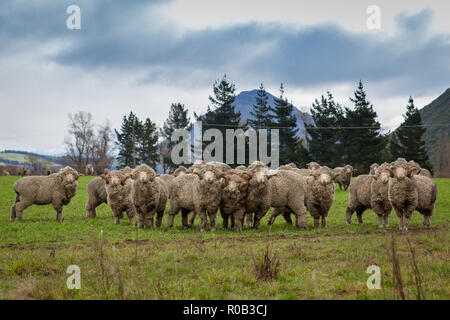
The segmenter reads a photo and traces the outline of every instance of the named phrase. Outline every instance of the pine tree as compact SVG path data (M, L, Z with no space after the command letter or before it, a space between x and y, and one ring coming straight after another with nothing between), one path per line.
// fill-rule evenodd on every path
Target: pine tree
M137 152L139 160L139 164L143 163L148 165L154 169L159 159L158 150L158 132L155 124L148 118L146 118L145 122L141 124L139 132Z
M273 119L272 110L271 106L268 103L268 97L267 93L264 88L262 82L257 93L256 100L256 104L253 105L252 111L250 113L254 119L249 119L248 122L249 125L256 130L263 128L270 128L272 124Z
M117 138L116 144L119 150L117 158L120 168L127 167L125 166L133 167L140 162L139 156L136 151L136 148L142 125L140 121L135 114L131 111L128 117L124 115L120 131L115 130Z
M309 125L305 123L306 135L308 142L309 150L309 157L323 165L333 168L342 165L342 155L341 144L337 128L340 124L340 121L343 116L343 109L339 104L335 102L331 93L327 91L327 95L326 99L322 94L320 101L316 98L312 105L311 112L315 125Z
M421 166L429 170L433 170L429 160L427 152L425 148L425 143L422 138L426 131L426 128L422 127L422 122L420 112L414 105L413 97L410 97L406 109L407 109L406 114L403 115L404 120L398 129L393 132L390 144L390 149L393 159L394 160L400 157L418 162Z
M382 152L386 145L387 141L386 137L381 132L381 124L376 119L378 114L373 110L373 106L366 98L366 94L363 88L362 82L360 81L357 89L354 93L354 97L349 100L355 104L354 110L345 107L345 116L342 120L344 127L350 128L342 130L340 137L342 141L344 163L350 164L356 169L358 174L368 172L370 165L375 162L380 163L382 156Z
M172 133L177 129L183 129L190 130L190 119L188 116L188 110L184 104L178 103L172 103L170 110L169 115L163 126L161 130L161 135L166 139L166 143L164 147L164 154L160 156L162 156L163 168L169 168L172 170L178 166L172 162L171 155L171 151L176 142L172 142L171 139Z
M279 129L279 160L280 164L286 164L291 162L298 163L301 161L301 155L300 142L296 136L298 129L296 126L297 119L293 112L293 106L284 96L284 87L281 82L280 89L280 97L274 99L274 106L273 110L274 114L274 122Z
M223 144L223 160L225 163L226 157L226 145L225 141L226 133L226 129L231 129L235 130L239 128L246 130L245 126L240 125L241 119L241 113L235 111L235 107L233 105L235 98L235 92L236 90L235 85L227 80L226 75L224 75L222 79L216 80L213 86L213 96L209 96L211 106L208 106L207 111L204 115L198 116L194 113L197 121L202 121L202 134L208 129L214 128L220 130L224 139ZM235 144L235 150L237 147ZM235 154L236 156L236 149Z

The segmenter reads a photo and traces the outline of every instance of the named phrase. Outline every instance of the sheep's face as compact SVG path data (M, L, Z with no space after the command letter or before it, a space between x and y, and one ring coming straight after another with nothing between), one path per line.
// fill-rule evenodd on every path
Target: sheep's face
M246 191L248 187L248 183L251 178L251 176L246 172L237 173L232 171L232 172L227 173L225 180L227 184L226 188L228 192L232 193L232 194L236 193L245 192Z
M80 174L74 169L68 166L59 171L58 176L59 180L65 184L72 184L83 174Z
M136 168L131 175L132 179L133 179L140 182L140 183L145 184L149 182L152 182L156 176L158 176L153 169L148 166L144 164Z
M205 183L211 184L216 181L217 181L226 176L226 174L212 166L205 166L205 167L198 170L194 169L192 173L198 176L201 180L207 182Z
M132 177L130 173L125 174L119 171L115 170L111 171L109 171L101 176L102 179L104 179L106 184L110 185L116 187L114 186L124 185L129 178Z
M349 174L350 173L352 173L353 169L353 167L349 165L346 165L344 168L345 172Z
M391 168L392 168L392 172L393 176L400 180L404 179L406 177L411 177L414 173L418 171L416 167L413 166L407 162L402 158L398 158L393 164Z
M324 185L324 186L329 184L332 183L333 172L328 168L326 167L321 167L320 169L316 171L316 169L312 175L312 177L316 180L321 184Z
M385 184L389 181L389 177L393 176L392 175L392 171L388 163L383 163L383 164L375 169L375 174L377 178L377 180L379 180L384 184Z
M307 164L307 168L310 169L319 169L320 167L320 165L316 162L311 162Z

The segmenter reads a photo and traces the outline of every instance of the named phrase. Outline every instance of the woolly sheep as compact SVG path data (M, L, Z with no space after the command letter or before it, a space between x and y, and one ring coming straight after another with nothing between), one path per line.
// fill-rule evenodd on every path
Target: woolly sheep
M236 225L236 230L241 232L246 210L246 198L249 180L251 177L247 172L240 170L229 170L225 176L225 185L222 191L222 197L220 207L220 213L223 220L223 229L228 229L228 221L231 216L231 229Z
M306 180L306 185L305 204L307 209L314 219L314 227L318 228L321 219L322 227L326 227L326 218L334 201L335 184L332 179L333 174L332 170L325 166L311 171L309 176L305 176ZM288 223L292 223L290 217L291 211L288 209L283 212L284 217ZM281 213L273 211L269 220L269 225L272 225L277 215Z
M250 223L254 212L252 227L258 228L261 218L266 214L270 207L273 208L272 213L275 217L286 209L290 209L295 214L296 218L295 224L299 228L306 228L306 209L305 205L306 183L305 179L294 172L286 170L268 170L267 166L259 162L250 166L248 171L251 176L247 193L247 215L250 215Z
M432 178L432 176L429 170L426 169L421 167L420 164L412 160L408 162L410 163L410 164L417 168L417 172L415 172L415 174L425 176L431 178Z
M374 164L370 165L370 170L369 175L375 175L375 170L380 166L376 163L372 163Z
M86 189L88 195L88 199L85 205L86 211L85 218L96 218L96 208L103 203L107 203L107 197L105 180L101 177L96 177L87 184ZM132 173L132 169L128 167L119 170L125 174ZM108 169L104 169L104 173L108 173Z
M24 165L23 165L19 167L17 171L17 175L20 176L27 176L29 172L29 170L28 166Z
M359 225L363 223L362 215L365 210L370 208L378 215L378 224L380 228L388 226L388 218L392 208L388 198L388 184L391 173L390 164L384 163L375 170L375 175L361 175L355 178L351 183L349 189L348 205L346 211L346 221L350 225L353 212L356 211Z
M108 171L110 170L105 170L106 172L100 176L105 182L105 186L107 197L107 202L113 213L115 224L119 224L124 212L126 212L131 225L135 225L135 220L136 210L132 200L132 193L131 193L133 184L131 179L131 173L126 173L116 170Z
M437 185L433 180L425 176L413 175L418 169L401 157L391 164L392 172L388 187L388 194L389 200L396 213L399 218L399 229L407 232L410 219L414 210L418 211L424 216L423 223L424 227L430 227L430 219L434 210L434 206L437 196Z
M85 170L85 175L88 176L92 176L94 173L94 169L92 165L91 164L87 164Z
M170 184L169 188L170 192L170 204L168 224L168 228L172 228L175 215L181 210L182 212L182 218L183 228L188 228L187 215L194 210L194 213L199 215L201 219L200 230L204 232L208 214L210 221L211 231L215 231L216 216L221 201L222 189L222 183L221 179L226 174L213 165L207 164L190 174L185 174L177 176Z
M135 206L138 217L138 227L142 228L146 227L149 228L153 227L154 214L156 213L156 226L160 228L168 197L168 189L165 182L157 175L153 169L146 165L143 164L134 169L132 176L133 180L132 197L134 206Z
M351 165L347 165L343 167L338 167L333 169L334 176L334 180L339 186L339 188L341 191L343 186L345 191L346 190L347 190L350 184L352 176L353 168Z
M319 169L320 167L320 165L316 162L310 162L307 164L307 168L310 169Z
M75 196L77 189L77 179L82 175L68 165L57 173L47 176L32 176L22 178L15 182L14 189L16 196L15 201L10 210L11 217L11 221L22 221L23 210L34 204L39 205L43 205L52 204L56 212L56 221L62 221L62 210L64 205L68 205L72 197Z

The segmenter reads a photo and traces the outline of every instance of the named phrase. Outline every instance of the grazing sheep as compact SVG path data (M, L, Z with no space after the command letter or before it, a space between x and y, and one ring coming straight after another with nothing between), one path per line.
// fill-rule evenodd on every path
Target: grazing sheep
M133 184L131 179L131 173L126 173L116 170L108 171L110 170L105 170L106 172L100 176L105 182L105 186L107 197L107 202L113 213L115 224L119 224L124 212L126 212L131 225L135 225L135 220L136 210L132 198L132 188Z
M11 208L11 221L22 221L23 210L34 204L39 205L43 205L52 204L56 212L56 221L62 221L62 212L63 206L68 204L73 196L75 196L77 189L77 179L82 175L68 165L57 173L47 176L35 176L22 178L15 182L14 186L14 190L16 194L15 202Z
M153 227L153 222L155 211L156 213L156 226L160 228L168 197L168 189L166 183L157 175L153 169L146 165L143 164L134 169L132 176L133 180L132 197L134 206L135 206L138 217L138 227L143 228L145 227L149 228Z
M266 214L270 207L273 207L272 215L276 216L284 212L285 209L289 209L295 214L296 218L295 224L299 228L306 228L306 209L305 205L306 183L305 178L293 172L286 170L268 170L267 166L260 162L254 162L249 168L248 172L251 176L247 193L247 220L253 228L258 228L261 218Z
M94 169L92 165L91 164L87 164L85 170L85 175L88 176L92 176L94 173Z
M388 186L389 178L392 172L388 163L384 163L375 170L375 175L361 175L355 178L351 183L349 189L349 196L348 205L346 211L346 221L350 225L353 212L356 211L359 224L363 224L362 215L365 210L370 208L378 215L378 225L380 228L388 226L388 220L392 207L388 198Z
M425 176L429 178L432 178L432 176L429 170L426 169L421 167L420 164L412 160L408 162L410 163L410 164L417 168L417 172L415 172L415 174Z
M396 213L399 218L399 229L407 232L410 219L414 210L418 211L424 216L423 227L430 227L430 219L434 210L434 206L437 196L437 185L433 180L425 176L413 175L418 169L403 158L399 158L391 165L392 171L391 179L389 180L388 193L389 200Z
M314 227L318 228L321 219L322 227L326 227L326 218L334 200L335 185L332 179L333 171L325 166L315 170L310 170L310 175L305 177L306 183L305 206L314 219ZM273 211L269 220L269 225L273 224L277 215L282 213L285 219L288 223L292 223L290 216L292 212L288 209L283 212L276 212Z
M347 190L350 184L352 176L353 168L351 165L347 165L343 167L338 167L333 169L334 175L335 176L334 181L339 184L339 188L341 191L343 186L345 191L346 190Z
M307 164L307 168L310 169L319 169L320 167L320 165L316 162L310 162Z
M24 165L23 165L19 167L17 171L17 175L20 176L27 176L29 172L29 170L28 166Z
M3 175L6 176L10 176L10 174L8 170L4 170Z
M370 165L370 170L369 175L375 175L375 173L376 169L380 166L376 163L372 163L374 164Z
M96 218L96 208L103 203L107 203L107 197L105 180L101 177L96 177L87 184L86 188L88 196L88 199L85 205L86 211L85 218Z
M216 215L221 201L222 191L222 183L221 179L225 178L225 174L213 165L207 164L200 169L196 170L191 174L185 174L177 176L170 184L169 188L170 192L170 204L168 224L168 228L172 228L175 215L181 210L182 212L182 220L183 228L188 228L189 226L187 219L188 214L193 211L201 217L200 230L204 232L208 214L210 221L211 231L215 231Z
M236 230L241 232L243 224L246 210L246 198L249 180L251 177L247 172L240 170L229 170L225 176L225 186L222 191L222 198L220 206L220 213L223 220L223 229L228 229L228 221L231 216L231 229L236 225Z

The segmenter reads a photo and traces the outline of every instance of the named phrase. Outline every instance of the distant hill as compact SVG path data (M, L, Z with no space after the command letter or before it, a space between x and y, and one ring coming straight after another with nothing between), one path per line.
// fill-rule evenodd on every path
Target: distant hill
M43 155L24 151L10 150L5 150L0 152L0 165L25 165L30 166L31 164L29 161L29 156L32 156L40 163L45 167L55 167L62 166L61 159L60 157L54 156Z
M435 175L439 177L446 177L450 178L450 95L450 88L437 98L420 110L423 124L428 125L427 130L423 137L426 144L426 148L435 172Z

